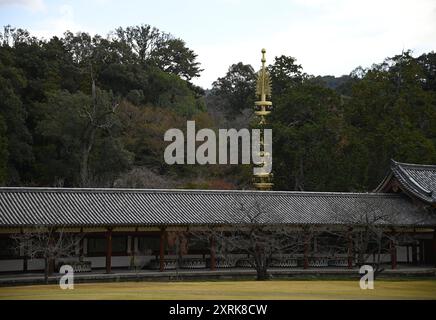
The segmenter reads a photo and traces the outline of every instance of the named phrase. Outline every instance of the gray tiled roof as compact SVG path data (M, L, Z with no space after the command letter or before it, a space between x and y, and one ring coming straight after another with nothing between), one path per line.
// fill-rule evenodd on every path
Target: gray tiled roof
M436 204L436 165L424 165L403 163L392 160L391 163L391 175L395 176L405 190L426 203L431 204ZM383 188L380 185L378 189Z
M0 188L0 226L60 225L69 226L125 226L209 224L248 222L245 212L254 213L260 208L260 218L255 222L266 223L307 224L341 224L360 223L361 213L378 214L385 217L378 222L393 225L414 226L423 225L436 225L436 221L433 215L414 206L408 198L399 195L391 194L293 192L227 191L190 190L102 189L32 188ZM240 211L241 204L247 211Z

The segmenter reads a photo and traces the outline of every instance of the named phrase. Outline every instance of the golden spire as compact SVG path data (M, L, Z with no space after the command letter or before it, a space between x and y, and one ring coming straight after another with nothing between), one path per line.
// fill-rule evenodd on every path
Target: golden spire
M266 116L270 114L272 107L272 101L267 101L267 97L271 97L271 83L270 76L265 66L266 60L265 56L266 50L262 48L262 57L261 61L263 65L257 74L256 95L259 96L259 100L255 102L255 115L259 117L259 125L261 128L266 126ZM254 175L253 179L254 185L258 190L272 190L273 183L272 182L272 173L261 172ZM265 143L263 133L261 133L260 141L261 147L260 156L265 158L263 166L265 166L265 163L271 162L271 155L265 151Z
M256 93L260 98L261 101L266 101L266 97L271 95L271 83L269 74L266 69L265 67L265 63L266 61L265 56L266 50L262 48L262 57L261 61L262 63L262 67L257 76Z

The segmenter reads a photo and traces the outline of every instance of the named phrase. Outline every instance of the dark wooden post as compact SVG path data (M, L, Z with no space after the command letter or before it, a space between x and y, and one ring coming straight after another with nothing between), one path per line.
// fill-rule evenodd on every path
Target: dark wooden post
M353 265L353 241L352 232L352 228L349 228L347 235L348 237L348 269L352 269Z
M309 261L308 259L310 243L309 233L307 232L305 232L304 239L305 237L304 244L304 252L303 263L303 267L304 269L308 269L309 265Z
M56 246L57 236L56 231L55 229L51 229L50 231L49 229L49 246L52 247ZM48 265L48 274L49 276L53 275L53 274L55 270L55 259L52 257L54 256L50 256L47 261Z
M216 268L216 249L215 238L212 236L210 239L210 270L214 271Z
M80 232L78 236L80 237L79 242L79 261L81 261L82 263L84 256L84 237L83 228L80 228Z
M23 247L25 248L24 251L25 249L23 260L23 272L27 272L28 270L28 258L26 250L27 250L27 247Z
M130 253L133 264L132 268L136 268L135 262L136 258L136 254L135 241L135 235L132 235L130 241Z
M424 244L423 240L419 239L419 262L420 264L424 264L425 260L424 262Z
M160 272L164 271L165 261L164 262L165 254L165 234L165 228L161 228L160 235L160 241L159 260L159 268Z
M436 266L436 227L433 232L433 257L435 268Z
M111 273L111 267L112 249L112 228L109 228L106 233L106 273Z
M177 237L178 243L178 256L179 262L181 262L183 258L185 247L186 243L184 242L187 241L187 238L184 237L188 237L182 232L179 232Z
M392 269L396 269L397 267L397 255L395 241L393 240L390 241L391 257L391 267Z
M83 261L84 255L84 238L82 237L79 241L79 261Z
M412 253L412 264L417 265L418 263L418 253L417 248L416 233L416 229L414 229L413 232Z
M416 241L414 241L412 245L412 264L416 265L418 264L418 260L417 247Z
M23 252L23 272L27 272L28 270L28 254L27 256L28 250L28 243L26 240L26 243L22 244ZM23 234L24 232L22 228L21 227L20 233ZM24 240L19 240L22 241Z

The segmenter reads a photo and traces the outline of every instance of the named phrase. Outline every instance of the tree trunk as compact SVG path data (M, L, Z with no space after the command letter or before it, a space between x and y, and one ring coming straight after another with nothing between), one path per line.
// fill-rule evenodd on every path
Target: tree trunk
M257 249L254 256L254 261L257 274L257 280L260 281L268 280L269 279L268 270L267 272L268 266L268 262L265 256Z
M82 156L80 166L80 170L81 186L84 187L88 187L89 185L89 158L93 145L95 136L95 132L96 130L93 126L90 130L89 137L83 142L82 149Z
M83 187L87 187L88 185L88 164L89 154L86 150L86 148L83 148L82 152L82 156L80 170L81 186Z
M256 268L257 274L257 280L260 281L264 281L269 279L269 275L266 266L261 266Z

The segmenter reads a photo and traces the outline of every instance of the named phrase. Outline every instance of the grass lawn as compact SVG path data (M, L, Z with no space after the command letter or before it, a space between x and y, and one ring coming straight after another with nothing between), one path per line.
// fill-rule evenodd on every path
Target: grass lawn
M193 300L206 299L218 300L223 299L365 299L436 299L436 280L376 280L374 290L361 290L358 281L326 280L312 280L308 281L302 280L279 280L262 282L250 281L220 281L188 282L126 282L75 284L74 290L62 290L56 285L44 285L9 287L0 287L0 299L178 299L182 300L187 299Z

